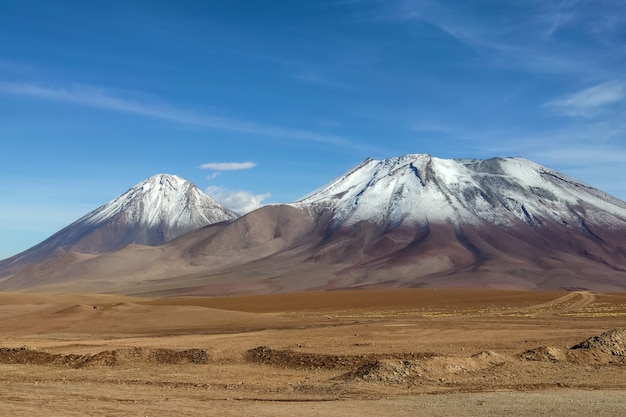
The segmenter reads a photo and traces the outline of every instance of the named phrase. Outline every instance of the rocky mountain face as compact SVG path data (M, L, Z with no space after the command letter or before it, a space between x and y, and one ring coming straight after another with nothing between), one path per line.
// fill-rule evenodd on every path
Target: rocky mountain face
M60 292L90 276L90 291L100 291L105 288L125 293L206 295L382 287L491 287L496 288L626 290L626 203L587 185L522 158L445 160L425 155L406 155L379 161L368 159L334 181L292 204L265 206L231 222L217 224L190 232L152 251L126 249L94 258L65 260L62 267L32 269L0 283L0 290L38 287L44 281ZM159 281L158 289L149 282Z
M117 198L101 206L58 232L43 242L26 251L0 263L0 270L41 261L51 258L59 251L71 251L87 254L98 254L118 250L129 244L136 244L153 246L160 245L188 232L210 224L236 219L239 215L222 206L191 183L175 175L159 174L142 181Z

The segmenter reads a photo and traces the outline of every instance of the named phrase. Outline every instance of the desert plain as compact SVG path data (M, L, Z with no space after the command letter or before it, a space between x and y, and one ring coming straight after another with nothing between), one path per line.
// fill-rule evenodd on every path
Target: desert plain
M552 291L546 292L470 289L380 289L223 297L145 298L116 295L58 295L27 293L0 293L0 416L211 416L504 416L624 416L626 407L626 293L600 293L585 291Z

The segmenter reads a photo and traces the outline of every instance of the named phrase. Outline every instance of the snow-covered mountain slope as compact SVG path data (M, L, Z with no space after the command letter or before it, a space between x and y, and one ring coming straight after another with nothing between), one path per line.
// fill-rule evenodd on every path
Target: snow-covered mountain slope
M151 245L158 245L190 231L207 225L237 218L237 214L221 205L200 190L193 184L175 175L159 174L142 181L114 200L98 208L77 221L74 225L81 225L96 227L115 221L123 220L127 224L140 226L146 233L139 233L131 243Z
M368 159L336 180L298 201L296 205L332 209L336 225L350 226L360 221L370 221L392 225L410 225L436 223L459 224L475 224L487 223L503 227L513 226L523 222L537 227L549 220L574 227L584 227L585 222L593 222L610 228L619 224L626 225L626 203L598 190L523 158L495 158L487 160L465 159L441 159L421 154L411 154L379 161Z
M185 233L210 224L236 219L239 215L222 206L191 183L175 175L159 174L142 181L117 198L101 206L58 232L43 242L26 251L0 263L0 269L9 270L20 265L41 261L51 257L60 250L94 254L108 252L119 249L129 244L160 245Z

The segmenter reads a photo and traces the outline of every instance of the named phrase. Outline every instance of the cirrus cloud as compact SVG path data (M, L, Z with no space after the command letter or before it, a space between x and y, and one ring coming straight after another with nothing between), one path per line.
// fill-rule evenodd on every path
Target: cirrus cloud
M323 143L344 148L362 148L362 145L349 139L336 135L314 131L224 117L219 115L199 113L171 105L166 102L140 94L88 85L74 85L67 87L50 87L32 83L12 82L0 82L0 95L14 95L55 102L65 103L131 114L211 129L245 133L258 136L265 137ZM365 149L372 148L365 145Z
M593 117L603 108L621 101L626 97L626 83L615 81L609 81L577 92L549 102L545 103L544 107L548 108L560 114L567 116Z

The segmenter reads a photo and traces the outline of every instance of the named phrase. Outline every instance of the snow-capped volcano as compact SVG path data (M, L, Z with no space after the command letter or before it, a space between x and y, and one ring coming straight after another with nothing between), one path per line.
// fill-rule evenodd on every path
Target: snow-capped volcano
M93 211L77 221L74 225L78 224L88 226L99 227L107 224L120 222L135 228L134 236L126 236L127 243L134 243L148 245L156 245L161 244L190 231L207 225L237 218L237 214L221 205L200 190L193 184L175 175L158 174L139 183L117 198Z
M390 158L380 161L368 159L341 177L300 200L297 205L331 208L336 225L350 226L361 221L384 223L394 226L439 223L462 225L488 223L502 227L511 227L523 222L537 227L548 220L571 226L582 226L590 221L609 227L616 224L626 224L626 203L598 190L523 158L495 158L487 160L465 159L442 159L420 154Z
M236 219L238 215L220 204L197 188L194 184L174 175L158 174L139 183L115 199L99 207L58 232L46 240L30 249L4 261L0 265L7 268L44 260L54 255L59 249L90 254L95 254L113 251L130 244L137 244L153 246L162 244L183 234L210 224Z
M325 287L332 288L379 285L402 286L484 286L519 288L593 288L611 289L626 288L626 203L590 186L523 158L461 159L442 159L420 154L411 154L378 161L369 158L337 179L293 204L317 217L318 229L322 234L310 257L317 265L330 264L335 276Z
M6 261L0 262L0 291L49 288L55 291L76 291L76 286L93 292L152 293L208 295L382 287L481 287L527 289L590 289L602 291L623 291L626 287L626 203L579 181L522 158L462 159L441 159L425 155L406 155L378 161L369 158L342 176L294 203L265 206L234 220L200 228L157 248L131 247L98 256L62 252L42 263L34 255L49 253L51 248L66 247L86 253L122 243L146 243L153 239L166 240L184 231L183 224L193 224L194 213L220 212L213 201L194 209L199 201L206 201L197 190L176 177L158 176L137 185L117 199L86 216L43 243L21 255L33 266L12 274L7 272ZM200 223L212 220L205 214Z

